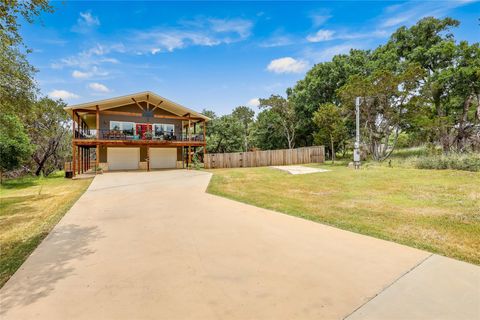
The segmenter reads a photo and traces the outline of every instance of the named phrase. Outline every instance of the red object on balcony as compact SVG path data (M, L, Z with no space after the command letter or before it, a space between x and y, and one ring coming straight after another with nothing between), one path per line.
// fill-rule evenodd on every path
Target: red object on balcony
M144 140L146 139L145 134L147 132L152 132L152 125L150 124L136 124L136 134L139 135L142 140Z

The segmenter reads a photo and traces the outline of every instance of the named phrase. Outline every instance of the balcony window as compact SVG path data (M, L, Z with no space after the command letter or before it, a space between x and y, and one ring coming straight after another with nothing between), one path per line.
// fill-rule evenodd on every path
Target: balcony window
M110 121L110 130L120 131L127 136L131 136L135 135L135 123L131 122L114 121Z
M170 136L170 137L174 135L175 126L172 124L154 124L153 127L154 136L159 138L163 136L163 137Z

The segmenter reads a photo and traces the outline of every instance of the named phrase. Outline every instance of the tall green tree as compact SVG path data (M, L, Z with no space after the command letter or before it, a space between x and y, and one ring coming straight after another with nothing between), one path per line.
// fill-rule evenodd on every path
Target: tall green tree
M251 127L254 120L255 113L252 109L245 106L238 106L233 110L232 115L235 118L241 123L243 127L242 136L243 142L244 140L243 147L243 151L248 151L249 149L249 140Z
M25 122L30 113L31 107L34 103L37 90L34 79L35 69L31 66L26 57L29 51L24 47L22 38L19 32L21 18L30 24L42 11L51 11L51 7L47 0L23 1L0 1L0 123L0 137L1 171L16 169L27 162L26 156L31 154L32 148L25 127Z
M8 0L0 2L0 42L7 46L14 46L22 43L23 41L21 35L19 34L20 24L19 19L22 18L29 23L33 23L36 17L37 17L43 12L52 12L53 9L48 0Z
M449 96L447 102L451 111L449 114L450 117L449 122L453 131L452 138L452 143L457 152L480 149L480 51L480 47L478 43L470 45L466 41L462 41L457 47L457 52L455 62L444 74L449 84Z
M67 114L63 108L67 105L61 101L56 101L49 98L43 98L36 102L26 123L27 131L34 146L34 150L32 155L32 159L35 166L34 171L37 176L41 174L47 176L55 170L60 168L66 159L70 144L70 137L69 120Z
M251 134L251 138L254 146L262 150L267 150L284 149L288 147L288 145L283 132L283 129L280 124L280 119L278 114L274 112L270 109L265 109L260 111L255 122L252 126Z
M390 70L386 70L378 69L369 76L352 76L342 88L338 90L338 94L342 99L343 105L350 110L350 113L353 119L354 113L354 102L357 97L361 97L360 117L362 125L363 136L364 140L367 144L369 151L373 159L382 161L389 157L395 148L399 134L406 125L408 110L416 107L418 101L416 97L412 96L412 92L417 86L422 76L422 69L417 65L409 65L404 71L397 73Z
M418 90L426 101L421 107L426 108L429 113L430 123L422 122L422 126L430 127L446 153L451 147L451 142L450 131L453 125L450 117L451 111L451 106L448 102L450 95L449 83L451 79L451 73L449 69L454 63L457 52L456 46L453 34L450 32L451 28L459 25L459 21L450 18L438 19L431 17L427 17L422 19L410 28L402 27L392 34L386 46L386 47L395 51L399 59L420 65L424 72L422 81L419 85Z
M296 129L298 146L312 145L313 141L313 133L317 130L313 120L313 113L317 111L319 105L326 103L331 103L340 104L340 99L337 94L337 90L344 85L351 75L368 75L370 72L368 68L368 64L371 59L371 52L367 50L358 50L352 49L349 54L335 55L331 61L316 64L312 69L308 71L304 79L298 81L293 88L287 90L289 100L293 103L296 115L298 120Z
M326 145L330 148L332 163L335 161L336 147L341 144L344 140L348 139L348 132L345 120L341 112L340 108L332 103L327 103L320 106L317 111L313 115L313 121L318 128L317 132L314 135L314 140L316 144Z
M0 180L3 173L16 169L28 162L33 148L31 144L28 136L20 119L16 115L0 112Z
M242 123L235 117L230 114L218 117L213 111L204 110L202 113L212 119L210 120L207 126L207 148L208 152L218 153L231 152L238 152L243 150L243 132L244 128Z
M277 95L271 95L268 99L260 99L260 108L269 110L278 116L274 118L276 121L274 125L281 127L285 140L286 139L289 150L290 149L294 148L295 144L297 123L297 115L293 104L290 100L286 99L281 96Z

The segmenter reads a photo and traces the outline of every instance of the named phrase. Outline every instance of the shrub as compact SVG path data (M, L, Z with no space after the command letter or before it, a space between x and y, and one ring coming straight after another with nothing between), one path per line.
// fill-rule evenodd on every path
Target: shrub
M199 170L201 167L201 163L197 153L194 153L193 157L192 158L192 162L194 169Z
M468 153L464 154L452 153L447 155L439 155L418 157L415 162L415 166L420 169L451 169L469 171L480 171L480 153Z

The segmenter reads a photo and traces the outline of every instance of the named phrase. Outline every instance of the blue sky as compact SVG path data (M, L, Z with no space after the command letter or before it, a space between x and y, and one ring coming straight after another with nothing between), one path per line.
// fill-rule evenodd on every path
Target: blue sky
M142 91L149 90L198 111L207 108L223 115L238 105L247 105L255 108L257 99L274 93L283 95L287 87L291 87L316 63L329 60L333 55L348 52L350 48L366 49L373 48L385 42L393 31L401 25L412 25L422 17L432 15L438 17L450 16L461 21L461 26L453 31L457 39L478 42L480 38L480 1L394 1L276 2L185 2L83 1L53 2L55 13L42 15L43 24L24 25L22 31L26 44L34 51L29 56L30 61L39 71L36 77L42 92L74 104Z

